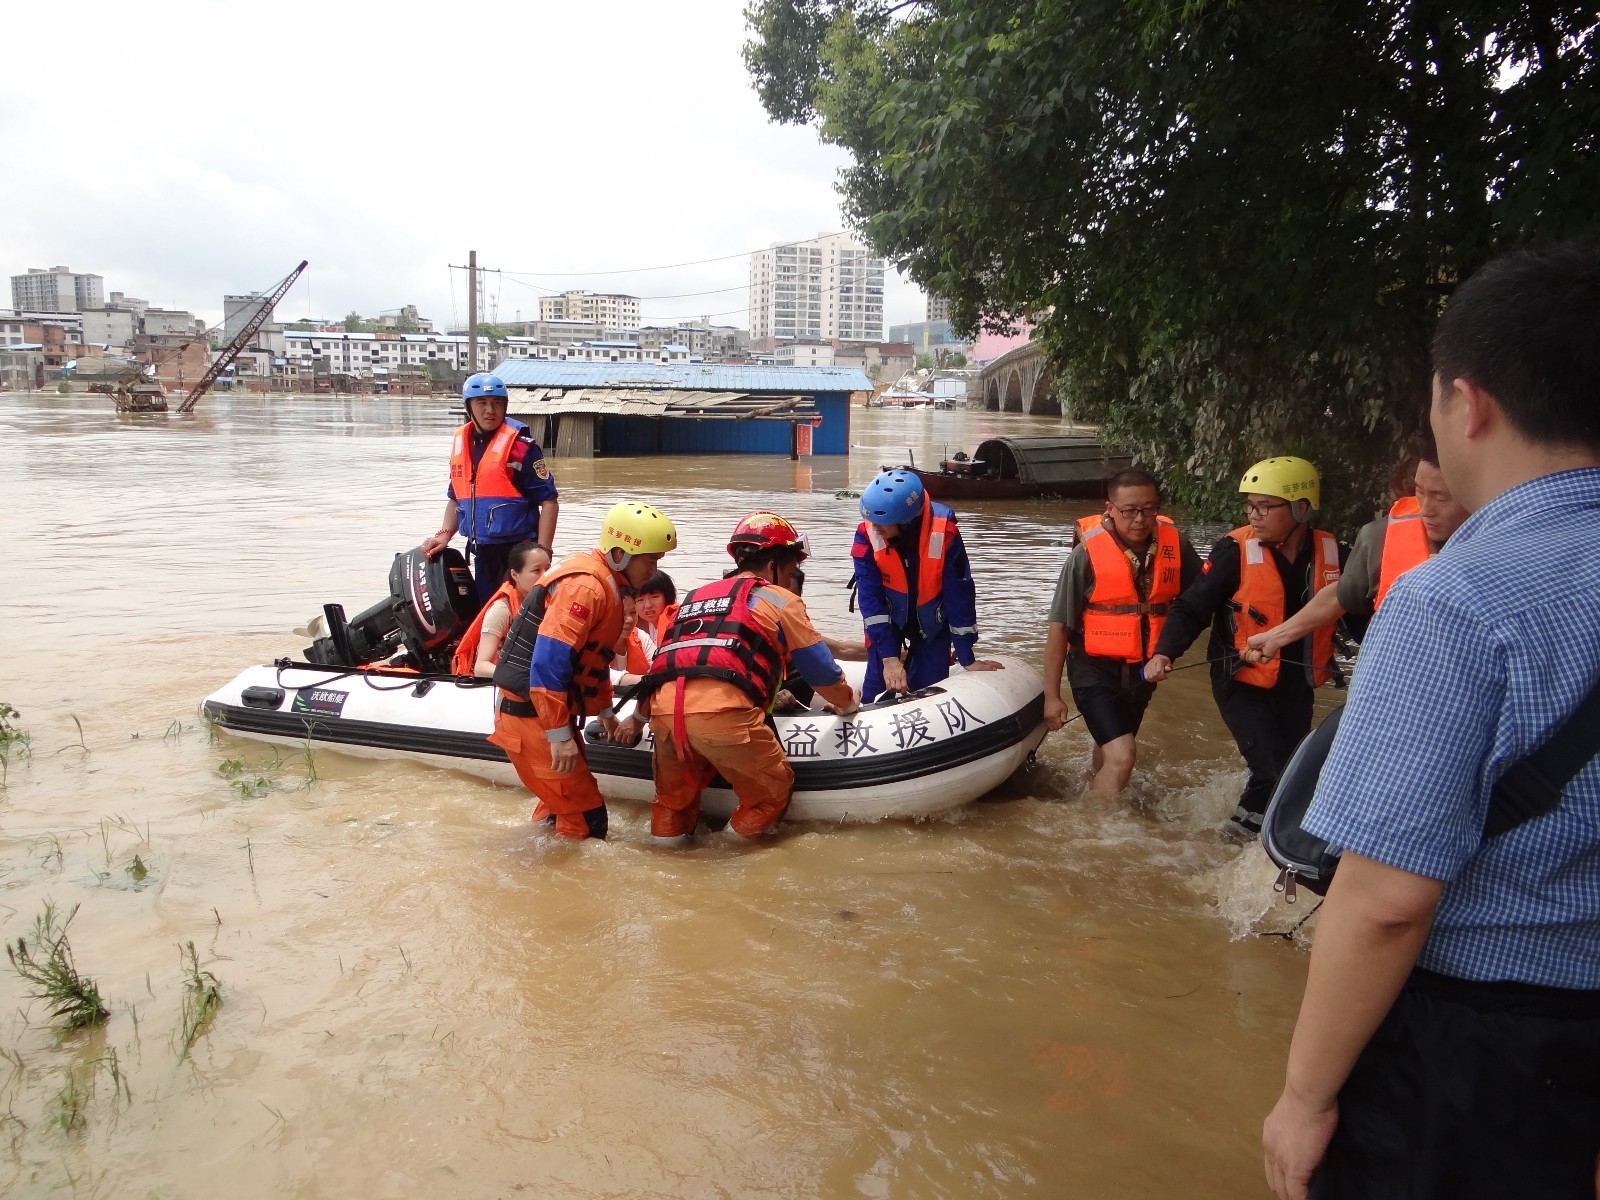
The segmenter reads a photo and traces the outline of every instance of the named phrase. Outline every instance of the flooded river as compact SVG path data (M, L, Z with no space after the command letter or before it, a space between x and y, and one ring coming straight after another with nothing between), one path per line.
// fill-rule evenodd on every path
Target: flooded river
M1262 1196L1259 1123L1275 1096L1307 959L1304 945L1254 931L1288 928L1309 905L1269 912L1271 867L1218 834L1243 778L1200 669L1176 674L1152 703L1132 794L1115 806L1085 794L1091 740L1074 721L1002 790L943 820L846 827L790 826L771 844L655 850L643 808L615 804L607 844L559 844L530 827L528 796L444 772L318 752L310 761L207 730L197 703L245 665L302 650L293 629L333 599L355 612L382 596L390 559L438 527L453 416L439 399L209 397L194 418L115 416L106 397L0 396L0 497L8 522L0 690L32 748L11 747L0 803L0 933L15 947L47 904L71 912L70 948L112 1013L99 1030L62 1036L8 964L0 964L0 1190L9 1196L184 1197L1192 1197ZM663 564L684 587L721 573L727 531L745 510L774 506L811 534L807 600L824 629L860 632L844 597L857 492L885 462L926 461L994 433L1059 431L1060 423L1013 416L856 410L849 458L750 457L551 460L563 493L557 551L589 545L602 511L623 497L655 502L677 522L683 547ZM970 503L958 514L978 578L981 645L1037 661L1068 525L1087 505ZM191 942L224 1001L185 1054L185 946Z

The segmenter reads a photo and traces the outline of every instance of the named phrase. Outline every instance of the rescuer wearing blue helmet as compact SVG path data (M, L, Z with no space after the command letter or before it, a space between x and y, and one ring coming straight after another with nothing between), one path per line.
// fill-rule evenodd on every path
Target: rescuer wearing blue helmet
M496 375L481 372L468 377L461 395L467 422L455 432L450 463L450 484L440 530L421 544L423 554L431 559L443 550L457 531L466 535L480 604L486 603L506 578L511 548L524 540L552 548L559 506L557 487L541 450L526 425L506 417L508 394L504 382Z
M952 656L967 670L1000 670L1000 664L975 659L974 648L977 638L975 588L968 558L950 506L931 501L920 479L910 470L882 471L863 492L860 505L861 520L852 547L854 584L868 642L867 668L862 689L863 703L884 692L914 691L948 678Z

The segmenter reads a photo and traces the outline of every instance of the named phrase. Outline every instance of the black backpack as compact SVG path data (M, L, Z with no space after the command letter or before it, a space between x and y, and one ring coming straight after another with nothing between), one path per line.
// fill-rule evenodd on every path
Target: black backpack
M1296 901L1298 884L1318 895L1325 895L1339 862L1340 851L1301 827L1344 710L1342 705L1301 741L1279 780L1263 820L1261 846L1281 871L1274 889L1283 892L1288 903ZM1484 839L1494 838L1558 807L1563 789L1600 751L1600 687L1598 683L1568 718L1532 754L1512 765L1494 787L1485 823Z

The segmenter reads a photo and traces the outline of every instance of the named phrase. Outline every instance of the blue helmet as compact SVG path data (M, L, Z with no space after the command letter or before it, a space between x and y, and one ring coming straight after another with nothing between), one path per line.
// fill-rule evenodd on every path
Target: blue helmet
M464 405L469 404L472 399L490 397L508 399L507 388L500 378L494 374L480 372L469 377L463 386L462 397Z
M865 489L861 497L860 514L866 520L877 525L905 525L913 522L921 515L925 490L921 480L911 471L903 469L884 470Z

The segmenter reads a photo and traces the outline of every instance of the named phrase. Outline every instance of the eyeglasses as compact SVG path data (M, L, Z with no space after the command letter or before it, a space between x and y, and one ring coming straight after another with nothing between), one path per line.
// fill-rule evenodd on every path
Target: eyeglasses
M1130 521L1138 519L1154 519L1158 514L1159 506L1113 506L1115 511L1125 519Z
M1287 502L1267 502L1245 501L1244 510L1248 516L1264 516L1274 511L1291 507Z

